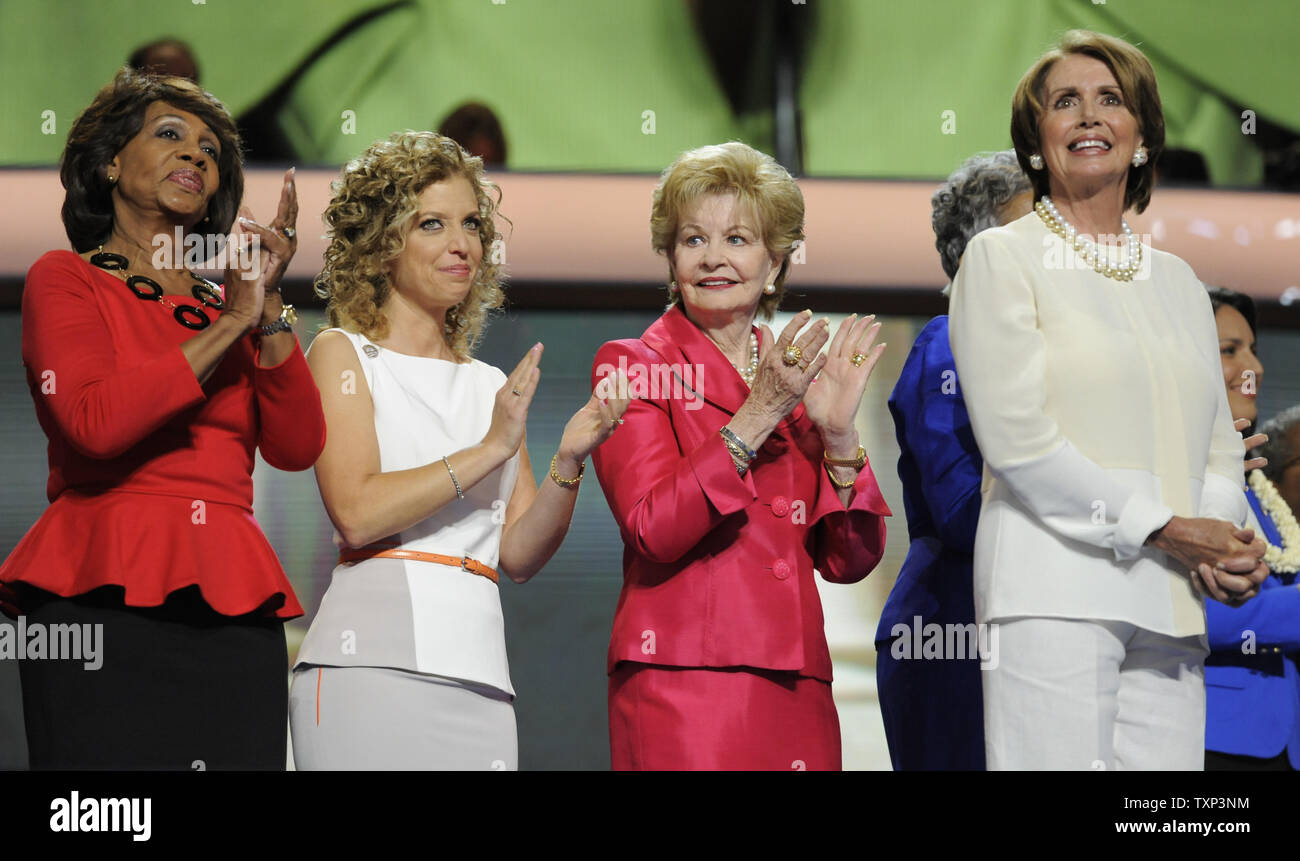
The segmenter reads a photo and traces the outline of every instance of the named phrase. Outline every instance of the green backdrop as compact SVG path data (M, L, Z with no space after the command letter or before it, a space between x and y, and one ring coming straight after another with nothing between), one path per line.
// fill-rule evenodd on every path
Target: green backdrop
M0 5L1 165L55 164L69 124L136 46L161 36L178 36L194 45L206 86L239 114L286 86L278 123L305 163L341 163L396 129L431 127L461 100L480 99L498 110L511 145L510 168L527 170L658 171L685 148L736 137L770 150L770 116L733 116L693 30L685 0L276 0L10 0ZM1171 144L1204 152L1215 184L1253 184L1262 176L1261 156L1242 129L1242 108L1299 131L1300 17L1295 0L910 0L807 0L816 18L802 85L807 173L820 175L941 178L972 151L1007 147L1010 94L1021 73L1062 30L1075 26L1094 28L1139 43L1157 68ZM944 134L945 110L954 121Z

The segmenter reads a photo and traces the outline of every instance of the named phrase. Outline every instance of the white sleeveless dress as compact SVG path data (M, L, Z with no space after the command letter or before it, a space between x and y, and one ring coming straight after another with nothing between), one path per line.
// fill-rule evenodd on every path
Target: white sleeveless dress
M450 565L387 558L338 565L297 657L290 705L295 761L298 768L419 768L514 769L517 746L502 612L497 583ZM354 345L371 396L382 471L391 472L423 466L481 442L490 426L495 395L507 379L500 370L476 360L464 364L402 354L379 347L360 334L341 331ZM497 570L505 510L516 482L518 454L432 516L384 542L404 549L471 558Z

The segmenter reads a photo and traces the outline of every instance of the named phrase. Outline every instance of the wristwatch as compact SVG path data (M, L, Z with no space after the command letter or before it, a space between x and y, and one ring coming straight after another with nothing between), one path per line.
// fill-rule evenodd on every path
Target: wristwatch
M275 321L269 324L259 327L258 331L263 336L267 336L275 334L282 331L290 331L297 318L297 314L293 306L288 304L284 304L279 318Z

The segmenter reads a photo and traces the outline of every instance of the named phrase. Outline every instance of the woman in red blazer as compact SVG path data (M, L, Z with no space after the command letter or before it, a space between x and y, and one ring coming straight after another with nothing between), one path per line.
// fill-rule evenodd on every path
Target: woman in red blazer
M775 340L766 326L754 328L756 314L770 318L780 301L791 254L803 238L803 200L795 181L773 159L736 142L686 152L665 172L653 199L652 245L668 257L670 309L639 338L605 343L594 360L593 386L620 370L628 376L632 401L617 432L592 454L595 468L624 540L624 585L616 611L608 659L611 756L614 769L840 769L840 731L831 691L832 669L813 569L838 584L860 581L877 565L883 550L887 509L859 442L854 420L867 380L885 345L872 346L879 327L870 318L846 320L829 343L829 324L803 311Z

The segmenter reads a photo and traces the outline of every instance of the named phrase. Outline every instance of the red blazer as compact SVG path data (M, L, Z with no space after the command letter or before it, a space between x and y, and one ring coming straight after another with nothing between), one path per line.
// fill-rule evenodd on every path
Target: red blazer
M609 341L596 353L592 384L620 366L627 368L634 398L619 429L593 453L594 467L624 541L624 584L615 613L607 668L611 673L621 660L684 667L748 667L792 671L831 682L831 666L813 568L830 582L853 583L865 578L882 556L889 512L869 465L860 472L849 507L843 507L821 463L825 446L801 404L771 433L745 477L739 477L719 433L746 399L750 391L720 351L678 308L672 308L636 340Z

